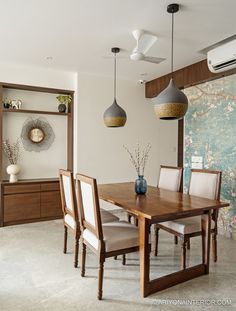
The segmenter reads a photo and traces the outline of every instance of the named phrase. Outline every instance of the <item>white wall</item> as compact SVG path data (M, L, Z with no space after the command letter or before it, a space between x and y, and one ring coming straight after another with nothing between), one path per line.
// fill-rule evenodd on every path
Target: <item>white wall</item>
M149 184L157 185L159 165L163 164L176 165L177 159L177 121L161 121L156 119L151 100L144 98L144 87L133 81L118 80L117 95L117 101L125 110L127 114L127 122L124 128L106 128L103 122L103 112L113 103L113 81L111 78L95 76L83 74L78 74L78 111L77 115L78 137L78 152L76 168L79 172L90 175L97 178L99 182L110 182L133 181L136 177L136 173L129 160L128 155L124 149L123 144L133 149L138 141L144 145L150 142L152 146L146 169L145 175Z
M59 88L67 90L74 90L76 86L75 79L75 73L71 72L62 71L36 67L22 66L7 64L0 64L0 82L4 82L37 86L53 88Z
M74 136L74 171L84 173L96 177L99 182L112 182L134 180L137 174L129 161L128 155L123 148L123 144L127 145L131 150L138 141L144 145L150 142L152 146L146 169L145 175L149 184L156 185L158 176L159 165L163 164L176 165L177 157L177 122L173 121L161 121L157 120L154 114L151 100L145 99L144 94L144 87L134 81L118 80L117 98L120 105L126 110L128 117L127 123L124 128L106 128L103 123L103 112L112 104L113 98L113 78L103 77L39 68L14 66L12 65L0 65L0 81L5 82L66 89L75 90L75 113Z

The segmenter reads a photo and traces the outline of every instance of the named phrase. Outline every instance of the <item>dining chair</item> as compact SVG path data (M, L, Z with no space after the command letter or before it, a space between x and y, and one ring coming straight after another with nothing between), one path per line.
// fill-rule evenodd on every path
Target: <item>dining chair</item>
M182 167L168 166L161 165L160 168L158 186L158 188L172 191L179 192L180 190L182 175L183 171ZM154 225L155 235L155 240L154 244L155 246L154 251L154 255L157 256L158 248L159 227L157 223ZM175 235L175 243L177 243L177 238Z
M67 245L68 229L74 235L75 241L75 248L74 267L78 267L79 238L81 234L79 218L78 211L76 196L75 185L73 176L72 172L68 170L60 169L59 172L60 191L63 215L64 229L64 245L63 252L66 253L67 251ZM105 210L101 210L101 218L103 223L117 221L119 221L119 218L109 212Z
M75 248L74 263L74 267L78 267L79 239L81 234L77 206L75 190L73 176L72 172L67 170L60 169L59 172L60 190L63 215L64 229L64 245L63 252L66 253L67 251L67 243L68 229L73 235L75 239Z
M196 196L213 200L219 200L220 198L221 178L222 172L213 170L202 170L192 169L191 171L189 187L189 195ZM186 246L190 247L190 238L193 237L202 235L201 224L201 216L196 216L194 217L184 218L172 221L169 221L157 224L158 229L162 229L177 236L181 238L182 244L182 248L181 263L182 269L186 269ZM213 258L216 263L217 259L217 225L218 211L214 210L212 213L211 227L213 251Z
M100 301L102 299L103 277L105 259L111 257L119 255L123 255L129 253L139 251L139 239L138 228L128 223L129 222L120 221L102 224L100 210L97 185L96 179L84 175L78 174L76 176L77 183L78 203L80 219L82 227L82 248L81 271L81 276L85 277L86 245L98 256L99 265L98 274L98 292L97 297Z

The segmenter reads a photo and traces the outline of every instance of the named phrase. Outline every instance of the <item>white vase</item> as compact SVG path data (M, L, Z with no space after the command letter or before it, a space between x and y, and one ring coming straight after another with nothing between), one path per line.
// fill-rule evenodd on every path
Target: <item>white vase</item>
M10 183L14 183L17 182L18 179L17 176L19 174L20 170L20 166L17 164L12 164L6 167L8 168L6 170L7 172L10 176L9 181Z

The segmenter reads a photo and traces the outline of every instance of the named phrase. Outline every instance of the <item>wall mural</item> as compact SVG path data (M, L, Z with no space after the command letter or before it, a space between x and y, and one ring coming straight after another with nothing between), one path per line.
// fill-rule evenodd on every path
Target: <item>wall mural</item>
M219 215L219 233L236 238L236 74L226 77L184 89L189 101L189 108L185 118L185 157L184 190L187 191L190 173L190 168L200 168L222 170L223 174L222 176L221 199L230 202L230 207L221 209Z

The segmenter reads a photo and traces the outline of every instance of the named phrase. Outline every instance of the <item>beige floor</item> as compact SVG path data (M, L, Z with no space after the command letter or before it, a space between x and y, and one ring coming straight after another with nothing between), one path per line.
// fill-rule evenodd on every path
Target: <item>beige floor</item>
M105 264L104 293L104 301L96 300L97 280L96 257L90 252L87 257L87 264L86 277L81 279L79 269L73 268L72 238L69 242L69 253L65 255L62 252L63 230L61 221L51 221L38 223L0 228L0 311L28 311L43 310L55 311L65 310L100 310L104 311L123 310L229 310L236 310L236 241L219 237L219 260L216 264L211 262L210 274L176 286L143 299L139 293L139 266L138 253L128 255L127 265L122 267L121 260L108 259ZM160 255L155 259L151 253L152 276L162 275L178 269L180 247L173 244L173 237L165 233L161 233L160 240ZM196 238L192 240L190 253L191 264L200 262L200 239ZM215 306L218 299L228 299L232 300L231 306ZM187 299L194 300L192 305L182 306L177 299ZM203 306L201 300L208 299L215 301L205 301Z

